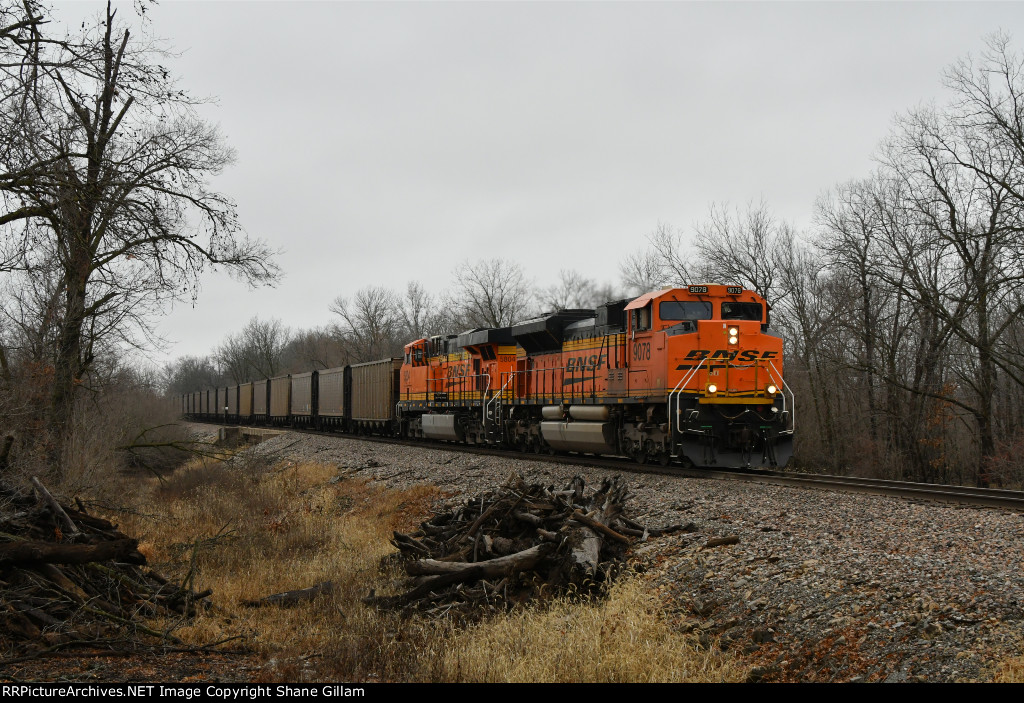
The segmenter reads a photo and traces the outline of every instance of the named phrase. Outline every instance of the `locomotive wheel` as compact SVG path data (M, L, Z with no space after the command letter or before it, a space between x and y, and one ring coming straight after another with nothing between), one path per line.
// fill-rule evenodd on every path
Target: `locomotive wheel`
M659 464L663 467L667 467L671 462L671 454L666 450L661 451L658 456Z

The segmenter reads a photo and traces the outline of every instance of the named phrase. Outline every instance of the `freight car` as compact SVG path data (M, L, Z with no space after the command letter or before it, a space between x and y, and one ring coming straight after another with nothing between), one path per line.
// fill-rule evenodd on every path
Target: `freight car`
M418 339L405 346L403 357L262 380L224 389L227 421L280 424L507 447L529 452L570 452L627 456L640 463L677 461L698 466L784 466L791 455L795 423L795 397L783 377L782 339L770 332L769 306L762 296L738 286L704 284L652 292L634 299L612 301L594 309L560 310L506 328L470 330L461 334ZM197 393L182 402L187 415L211 418Z
M291 380L289 412L289 420L291 424L300 427L307 427L312 425L315 417L313 411L317 399L316 395L318 371L313 371L305 373L292 375Z

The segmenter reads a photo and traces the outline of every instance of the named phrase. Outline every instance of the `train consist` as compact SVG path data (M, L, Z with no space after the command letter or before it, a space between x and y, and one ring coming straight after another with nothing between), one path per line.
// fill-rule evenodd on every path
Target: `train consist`
M180 398L182 414L188 418L233 423L298 426L505 447L530 452L569 452L627 456L640 463L676 461L702 467L780 467L791 457L795 420L795 399L783 376L783 341L769 330L769 306L761 296L743 287L707 284L662 290L588 309L560 310L504 328L476 329L456 335L418 339L404 346L404 356L188 393Z

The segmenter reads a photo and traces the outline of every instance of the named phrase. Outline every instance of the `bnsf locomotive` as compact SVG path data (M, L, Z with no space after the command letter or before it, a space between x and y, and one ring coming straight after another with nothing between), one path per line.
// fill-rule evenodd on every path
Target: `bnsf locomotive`
M628 456L640 463L677 461L698 466L784 466L791 456L794 425L794 396L783 379L782 339L769 332L769 307L761 296L741 287L709 284L667 289L589 309L560 310L504 328L476 329L457 335L419 339L405 345L403 357L190 394L181 398L185 415L234 422L261 422L338 428L344 431L372 431L409 437L510 447L529 452L570 452Z

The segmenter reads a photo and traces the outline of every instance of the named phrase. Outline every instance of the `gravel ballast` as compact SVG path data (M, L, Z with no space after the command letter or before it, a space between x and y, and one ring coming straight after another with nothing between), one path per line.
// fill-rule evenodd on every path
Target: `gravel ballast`
M752 662L751 681L957 681L990 679L997 661L1020 654L1024 597L1024 516L1012 512L876 496L751 483L622 472L630 488L629 515L652 527L693 521L695 533L655 538L633 549L633 559L680 627ZM427 481L439 487L452 503L489 489L515 471L531 482L562 484L579 474L592 486L613 472L597 468L463 453L436 447L407 447L349 438L285 432L246 449L244 454L274 463L316 461L399 489ZM710 538L739 537L735 544L704 548Z

